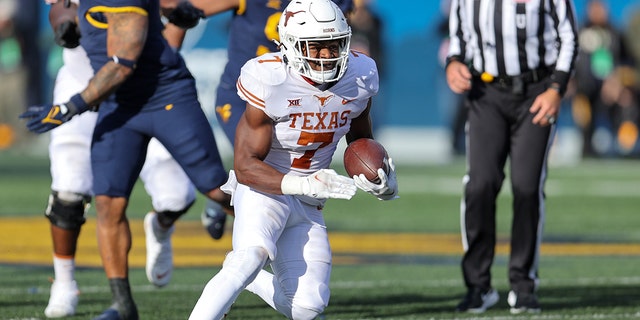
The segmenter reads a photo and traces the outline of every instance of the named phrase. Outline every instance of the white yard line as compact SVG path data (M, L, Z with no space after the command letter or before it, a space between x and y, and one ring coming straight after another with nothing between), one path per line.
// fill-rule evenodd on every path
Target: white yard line
M399 286L410 287L456 288L462 286L461 278L453 279L429 280L374 280L352 281L332 281L329 285L334 289L356 289L397 287ZM545 284L546 281L553 282L553 286L563 286L572 285L576 286L613 285L631 286L640 284L640 276L638 277L609 277L587 278L547 279L543 279L541 283L541 287L550 286ZM48 286L38 286L26 288L4 287L0 287L0 294L7 295L18 294L22 294L26 291L32 294L49 294L50 287ZM201 291L206 283L198 285L172 284L161 290L165 291L186 292ZM87 293L110 293L109 286L85 286L79 284L80 291ZM134 292L157 292L158 288L150 284L148 285L132 285ZM507 286L507 280L494 279L494 285L499 288Z
M616 197L629 197L640 196L640 180L635 181L621 180L590 180L578 179L574 180L562 179L548 179L545 190L548 197L563 196L581 196ZM461 195L463 190L462 180L462 176L458 178L446 177L431 177L423 175L398 175L398 180L402 193L421 194ZM505 180L501 190L501 195L507 196L511 196L511 186L508 180Z

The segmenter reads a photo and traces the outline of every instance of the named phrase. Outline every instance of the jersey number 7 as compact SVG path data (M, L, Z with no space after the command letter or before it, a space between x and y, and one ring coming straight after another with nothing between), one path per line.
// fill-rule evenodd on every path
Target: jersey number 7
M330 144L333 140L334 132L315 133L302 131L299 138L297 142L299 146L300 145L307 146L313 143L321 142L317 149L308 150L300 157L294 159L291 166L294 168L305 169L309 169L311 165L311 160L314 155L319 148L323 148Z

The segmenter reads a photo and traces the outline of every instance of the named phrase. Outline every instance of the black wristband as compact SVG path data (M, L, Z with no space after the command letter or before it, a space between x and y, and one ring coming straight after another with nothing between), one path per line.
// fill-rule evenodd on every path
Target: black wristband
M79 114L84 112L90 109L90 107L85 101L82 97L80 93L76 94L77 95L72 96L68 103L66 104L69 109L69 112L75 114Z
M569 73L563 71L555 70L550 77L551 83L555 83L558 87L558 91L562 97L564 95L567 89L568 83L570 78Z
M549 85L548 89L556 90L561 97L564 95L565 91L559 83L553 82Z
M136 61L122 58L118 57L114 55L114 56L111 57L111 60L117 64L127 67L131 69L135 69L136 67Z

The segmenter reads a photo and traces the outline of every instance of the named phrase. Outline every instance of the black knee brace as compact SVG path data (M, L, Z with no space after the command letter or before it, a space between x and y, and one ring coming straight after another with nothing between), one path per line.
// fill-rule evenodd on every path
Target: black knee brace
M65 192L63 195L64 200L59 197L60 193L56 191L52 191L49 200L45 215L52 224L63 229L72 230L77 230L86 222L85 215L90 206L91 196L82 194Z
M186 207L181 210L177 211L156 211L158 219L161 225L166 225L164 226L172 225L178 218L186 213L195 202L195 200L191 202L186 206Z

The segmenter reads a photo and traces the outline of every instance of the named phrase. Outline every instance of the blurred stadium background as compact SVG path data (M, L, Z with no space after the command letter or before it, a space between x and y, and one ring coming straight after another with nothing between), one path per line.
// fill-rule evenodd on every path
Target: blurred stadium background
M443 51L440 44L445 37L441 29L446 20L447 0L405 1L399 7L397 1L383 0L369 0L369 7L382 21L380 32L384 52L378 63L383 71L381 75L381 91L376 100L374 119L378 138L386 145L398 163L447 163L454 155L451 128L456 111L458 98L447 87L441 62ZM20 67L15 44L10 44L10 37L3 33L0 48L0 76L4 88L0 89L0 126L0 150L10 150L32 154L46 155L46 136L36 137L25 132L20 121L14 118L29 104L50 102L54 76L61 63L60 48L54 44L47 18L48 8L42 0L19 0L16 12L16 30L29 37L22 58L24 72L16 72ZM202 20L198 26L189 32L182 51L197 80L203 107L208 113L212 112L216 86L226 59L227 24L231 16L230 12ZM572 164L581 159L580 149L582 142L571 115L570 102L567 98L560 117L558 138L551 163ZM633 15L640 13L640 1L634 0L607 1L613 25L624 31ZM574 0L580 25L585 21L587 0ZM224 153L230 155L230 146L222 137L219 142ZM25 81L26 97L22 99L17 95ZM30 69L40 76L30 80L25 71ZM633 154L640 150L637 146L627 153ZM1 6L15 0L0 0ZM14 127L14 133L7 129L7 124Z
M325 319L456 319L468 316L450 313L464 290L459 271L459 204L464 162L453 150L451 128L458 98L447 88L441 63L442 25L447 18L440 0L371 0L371 8L384 22L380 32L384 45L382 82L374 113L377 137L385 144L397 164L402 198L389 203L380 202L361 192L351 201L333 201L325 211L337 262L332 281L334 295ZM567 99L559 123L559 135L550 164L565 168L551 171L547 185L549 213L543 246L541 299L546 311L539 319L616 319L639 318L640 282L637 269L640 264L640 217L637 213L640 173L636 160L582 160L580 150L582 142ZM0 0L0 22L7 2L14 1L22 6L17 12L22 31L31 37L33 47L20 55L19 46L8 33L0 32L0 219L0 252L4 255L0 264L0 319L38 319L47 300L51 273L48 222L42 216L50 183L47 154L48 135L37 136L26 132L17 116L28 104L50 102L54 76L61 63L60 48L55 45L47 20L48 7L40 0ZM200 200L181 224L177 236L190 239L185 249L177 239L179 262L175 283L159 292L147 284L143 270L144 241L136 240L132 253L132 281L145 318L179 319L189 312L202 287L220 263L229 245L229 237L217 243L208 239L198 219L204 202ZM211 115L217 83L226 59L227 26L231 13L206 19L189 32L182 51L196 78L203 108ZM100 312L108 295L96 248L91 209L87 230L82 233L78 276L84 292L78 320ZM507 245L510 228L510 189L507 181L499 200L499 250L494 272L498 289L506 292ZM609 0L610 19L622 31L640 10L639 0ZM242 295L235 313L237 319L280 319L251 295ZM138 183L129 210L137 240L142 238L141 218L149 209L148 197ZM509 319L505 300L483 319ZM584 22L587 0L575 0L580 25ZM231 147L220 133L218 142L224 155L231 157ZM611 153L612 158L626 158L640 154L636 145L630 154ZM37 77L28 85L27 66L35 70ZM340 239L346 234L357 239L344 246ZM197 264L185 256L194 254Z

